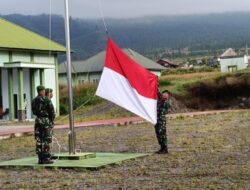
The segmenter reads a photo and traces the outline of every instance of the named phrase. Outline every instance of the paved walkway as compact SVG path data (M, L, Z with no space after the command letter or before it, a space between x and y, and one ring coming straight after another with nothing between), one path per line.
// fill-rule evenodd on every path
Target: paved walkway
M136 124L144 122L143 118L137 117L130 117L126 118L121 118L105 120L100 120L87 122L75 123L75 127L78 128L83 127L98 126L117 125L121 125ZM0 126L0 140L12 137L18 137L22 136L26 134L32 134L34 129L33 130L33 125L27 125L25 126ZM171 114L167 115L168 118L173 119L182 116L188 116L190 117L202 115L208 115L224 113L232 112L249 111L250 111L250 110L214 110L214 111L194 112L183 113ZM55 127L56 131L58 129L65 129L69 128L69 125L56 125Z

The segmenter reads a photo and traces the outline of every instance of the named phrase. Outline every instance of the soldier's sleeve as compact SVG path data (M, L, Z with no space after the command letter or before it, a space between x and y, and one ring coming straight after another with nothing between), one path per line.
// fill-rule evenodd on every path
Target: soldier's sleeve
M167 113L169 113L171 108L171 106L170 101L166 101L166 105Z
M171 108L171 105L169 101L166 101L164 104L165 113L169 113Z
M162 95L160 91L159 83L159 79L158 82L158 89L157 87L158 100L160 99Z
M52 123L54 122L55 118L55 110L52 102L48 97L48 108L49 112L48 110L49 114L49 118Z
M36 100L36 99L35 97L32 101L32 113L35 115L37 115Z

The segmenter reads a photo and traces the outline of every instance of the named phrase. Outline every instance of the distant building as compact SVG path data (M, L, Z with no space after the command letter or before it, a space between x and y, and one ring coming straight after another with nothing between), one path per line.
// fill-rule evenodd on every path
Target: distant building
M161 59L157 61L157 63L164 67L169 68L178 68L179 66L179 65L167 59Z
M58 53L64 53L65 49L63 46L52 41L28 30L17 25L0 18L0 32L1 36L0 41L0 105L1 111L0 116L3 116L11 120L16 119L23 120L32 118L31 107L31 101L36 95L36 86L41 84L54 90L54 97L52 101L58 114L59 112L58 74L57 61Z
M181 48L180 50L180 54L185 55L189 55L190 53L190 51L188 47L184 47L186 48Z
M248 67L250 61L249 60L249 56L246 55L242 56L237 55L237 54L232 48L228 48L220 57L220 64L221 72L232 72L240 70L245 69Z
M72 63L72 67L73 85L75 85L87 83L98 83L101 77L102 72L104 67L106 51L103 51L86 60L77 61L73 61ZM159 76L161 75L161 71L167 69L147 58L131 49L123 49L124 52L132 59L156 75ZM61 63L59 67L59 80L60 84L67 84L67 80L66 65L65 63Z
M228 48L230 49L227 49L224 53L220 55L220 58L224 58L233 57L237 56L237 54L232 48Z

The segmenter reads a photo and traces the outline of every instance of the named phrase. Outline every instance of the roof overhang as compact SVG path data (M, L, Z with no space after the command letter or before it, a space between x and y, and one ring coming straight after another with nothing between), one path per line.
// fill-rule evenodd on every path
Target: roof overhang
M54 69L55 67L55 65L53 64L44 63L40 63L24 62L19 61L17 62L5 62L4 64L4 68L36 68L40 69L38 68L49 69Z
M50 50L34 49L17 48L5 47L0 47L0 50L10 51L14 51L27 52L39 52L43 53L46 52L50 52L54 54L56 53L65 54L66 51L62 51ZM74 53L73 49L71 52L72 53Z
M226 59L239 58L243 58L245 56L239 55L235 56L228 56L220 57L220 59Z

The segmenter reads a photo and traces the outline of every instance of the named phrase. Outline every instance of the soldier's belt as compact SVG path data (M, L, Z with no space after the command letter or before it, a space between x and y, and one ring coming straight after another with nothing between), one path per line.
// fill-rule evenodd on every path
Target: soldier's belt
M48 118L50 116L46 115L37 115L37 117L42 118Z

